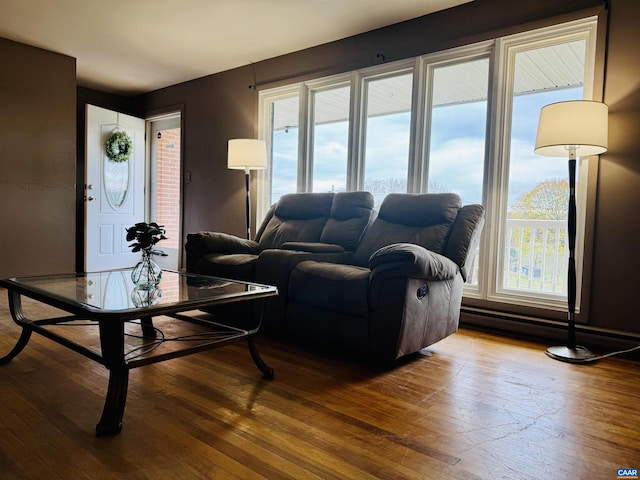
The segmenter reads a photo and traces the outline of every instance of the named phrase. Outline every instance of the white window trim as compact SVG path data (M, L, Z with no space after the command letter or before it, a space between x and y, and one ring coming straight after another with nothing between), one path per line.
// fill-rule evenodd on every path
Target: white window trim
M508 190L509 168L508 156L510 151L511 104L513 96L513 75L516 53L575 40L586 40L585 68L583 90L585 99L591 99L593 87L593 72L595 53L597 18L584 19L504 37L496 40L494 59L496 63L494 89L495 102L491 106L490 118L496 119L491 131L500 132L494 140L492 156L489 160L491 187L485 199L488 219L496 219L486 223L496 227L484 229L489 246L482 272L483 278L479 282L486 290L483 295L476 297L498 302L544 308L561 311L566 310L566 297L538 292L534 295L517 293L517 291L505 289L499 284L500 278L499 272L504 272L504 255L502 254L506 222L506 195ZM576 262L577 272L576 297L581 299L584 259L584 237L586 217L585 202L579 202L577 221ZM586 163L580 162L579 175L577 193L578 198L586 198L588 181L588 169ZM576 314L580 311L580 301L576 303Z
M408 167L407 175L409 192L411 190L411 174L415 161L416 131L416 114L415 103L419 86L416 82L418 66L418 59L408 59L363 69L357 72L356 83L358 101L356 105L358 115L354 115L353 129L355 141L352 152L352 176L354 180L352 184L354 190L364 189L365 169L365 151L364 147L366 140L367 110L366 112L368 86L370 82L382 79L412 73L413 77L412 107L410 131Z
M314 118L313 111L315 94L325 91L350 86L350 95L349 118L354 118L354 106L357 96L354 92L354 86L357 74L354 71L349 73L336 75L330 77L306 82L303 87L306 92L306 99L305 103L307 109L305 118L306 128L305 148L303 155L304 160L303 165L302 175L299 174L303 181L302 188L299 184L299 191L306 192L311 192L313 184L313 152L315 124L308 120ZM347 161L348 168L346 182L347 190L349 187L349 166L352 164L350 156L353 149L353 139L352 130L348 132Z
M258 226L265 217L270 207L271 164L272 138L270 134L271 123L270 110L270 106L272 102L297 96L301 106L303 99L303 84L299 83L259 92L259 111L258 138L263 140L267 143L268 161L268 168L263 170L257 170L256 181L257 185L256 208L256 221ZM299 150L298 158L301 159L300 150L301 137L305 135L299 134L298 146ZM306 110L300 107L299 123L302 120L302 116Z
M431 125L431 118L433 102L433 78L435 70L440 67L454 65L479 59L488 58L490 62L495 41L487 41L471 45L460 47L427 55L421 57L421 69L424 73L421 80L420 90L424 93L425 97L419 106L420 110L418 117L422 119L420 143L421 153L419 160L420 165L418 171L420 172L418 188L417 192L427 192L429 181L428 177L430 148L429 144ZM487 186L483 185L483 197ZM488 98L488 109L490 103ZM485 153L485 164L487 156Z
M506 214L506 194L508 182L508 166L507 157L510 150L510 138L509 134L514 60L517 52L578 39L586 39L584 97L589 100L593 87L597 16L574 21L400 61L371 67L357 71L261 91L259 97L259 137L266 140L270 149L269 104L276 100L298 95L300 108L298 149L299 153L298 192L311 191L311 150L313 143L309 125L311 101L314 92L347 84L351 84L347 187L350 191L362 188L364 176L364 150L366 114L363 107L366 103L367 83L373 79L413 71L413 90L407 191L417 193L427 191L428 179L426 173L428 169L431 92L433 71L439 66L458 63L479 58L489 58L489 89L488 96L483 201L487 212L480 253L477 260L481 266L478 287L465 285L464 296L486 302L520 305L560 311L566 310L566 298L537 292L518 295L517 291L501 289L498 283L503 267L502 249ZM578 273L578 299L580 299L585 238L586 201L578 201L578 236L576 244L576 253ZM259 173L257 220L261 221L269 207L269 169ZM586 198L588 182L588 159L580 159L577 198ZM576 312L581 309L578 301Z

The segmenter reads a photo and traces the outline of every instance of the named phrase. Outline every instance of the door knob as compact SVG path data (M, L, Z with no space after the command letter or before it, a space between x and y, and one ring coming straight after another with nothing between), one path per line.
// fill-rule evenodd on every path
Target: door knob
M91 202L89 201L94 201L95 199L95 197L91 196L85 196L85 200Z

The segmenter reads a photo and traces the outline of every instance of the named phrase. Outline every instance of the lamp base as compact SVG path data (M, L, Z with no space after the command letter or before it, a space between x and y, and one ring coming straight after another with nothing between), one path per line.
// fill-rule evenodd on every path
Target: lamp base
M574 349L566 346L556 346L548 347L545 353L551 358L561 361L578 364L591 362L598 356L586 348L578 345Z

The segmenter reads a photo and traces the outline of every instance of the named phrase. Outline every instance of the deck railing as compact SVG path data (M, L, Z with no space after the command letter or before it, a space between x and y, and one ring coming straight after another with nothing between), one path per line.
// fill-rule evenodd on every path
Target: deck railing
M559 295L566 295L566 283L568 256L567 233L567 222L563 220L508 219L506 226L506 239L504 257L503 288Z

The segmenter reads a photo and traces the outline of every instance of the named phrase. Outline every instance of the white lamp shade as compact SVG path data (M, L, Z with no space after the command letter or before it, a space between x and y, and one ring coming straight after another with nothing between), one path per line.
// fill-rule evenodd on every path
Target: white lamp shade
M255 139L232 139L228 141L228 168L246 170L263 169L267 168L267 159L266 142Z
M605 152L608 147L608 108L606 104L600 102L584 100L559 102L547 105L541 109L534 152L544 156L567 157L569 147L576 146L576 156L586 156L599 154Z

